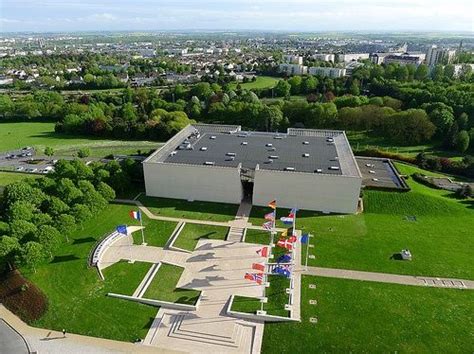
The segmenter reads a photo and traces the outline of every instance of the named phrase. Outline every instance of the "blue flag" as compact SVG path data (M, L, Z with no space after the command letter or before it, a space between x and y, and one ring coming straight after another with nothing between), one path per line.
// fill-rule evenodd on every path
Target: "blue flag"
M291 273L288 266L278 266L274 268L272 272L276 274L284 276L288 278L291 276Z
M304 234L302 235L300 240L302 244L307 244L309 241L309 236L308 234Z
M277 263L290 263L291 261L291 256L289 254L286 254L282 255L278 258Z
M127 235L127 226L125 225L119 225L116 227L116 231L119 233Z

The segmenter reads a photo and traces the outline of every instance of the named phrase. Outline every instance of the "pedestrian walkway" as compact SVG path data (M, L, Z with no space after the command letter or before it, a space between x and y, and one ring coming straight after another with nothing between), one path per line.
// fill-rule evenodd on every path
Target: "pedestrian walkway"
M326 277L349 279L369 281L419 286L428 286L432 287L449 288L474 289L474 281L470 280L444 278L420 276L400 275L394 274L359 271L353 270L329 268L315 267L309 267L306 271L303 267L302 274L305 275L312 275Z

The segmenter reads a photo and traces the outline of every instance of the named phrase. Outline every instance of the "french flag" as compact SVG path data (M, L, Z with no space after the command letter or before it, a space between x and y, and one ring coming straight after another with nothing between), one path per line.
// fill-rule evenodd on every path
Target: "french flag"
M130 217L133 219L137 220L141 220L141 212L139 211L133 211L133 210L129 212Z

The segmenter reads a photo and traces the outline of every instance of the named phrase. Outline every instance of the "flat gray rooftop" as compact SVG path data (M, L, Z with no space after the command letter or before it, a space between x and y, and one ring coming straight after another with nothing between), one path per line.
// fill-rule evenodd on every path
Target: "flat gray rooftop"
M298 172L333 174L338 175L342 174L334 139L322 136L304 136L255 132L247 132L240 131L232 133L212 132L202 132L199 137L181 139L175 143L174 151L164 157L163 162L196 165L204 165L211 162L215 166L236 167L242 163L242 168L253 169L258 165L260 169L275 170L284 170L289 167ZM193 149L179 149L185 140Z

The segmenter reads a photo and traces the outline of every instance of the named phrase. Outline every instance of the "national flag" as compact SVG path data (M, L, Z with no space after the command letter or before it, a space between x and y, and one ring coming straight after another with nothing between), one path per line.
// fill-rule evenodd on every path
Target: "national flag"
M299 209L295 208L292 208L290 212L291 215L292 213L294 216Z
M133 211L133 210L129 212L130 217L133 219L137 220L141 220L141 212L139 211Z
M277 263L290 263L291 261L291 255L289 254L283 254L285 255L281 255L277 260Z
M294 218L291 214L287 217L281 217L280 220L285 224L290 225L288 224L293 224L294 220Z
M282 232L281 236L283 237L287 237L288 235L288 229L286 229L286 230Z
M269 230L271 230L273 226L273 222L272 221L268 221L266 222L262 225L264 229Z
M274 201L269 202L268 206L273 209L276 209L276 200L272 200Z
M273 269L272 272L273 273L284 276L288 278L291 276L291 272L289 266L290 265L284 265L282 266L278 266Z
M125 225L119 225L116 227L116 231L119 233L126 235L128 234L127 231L127 226Z
M281 239L277 242L277 246L291 250L293 246L292 242L291 242L288 240L284 239Z
M263 257L268 257L268 247L266 246L256 251L257 254Z
M263 280L263 273L246 273L244 277L244 279L257 282L257 284L261 284Z
M252 269L262 271L262 272L265 271L265 264L263 263L253 263L252 265Z
M273 212L265 214L264 219L265 217L265 221L266 220L274 221L275 219L275 213L273 210Z
M300 239L300 242L303 244L307 244L309 241L309 235L307 234L303 234Z
M289 237L288 240L289 242L293 243L297 241L297 237L294 235L293 235Z

